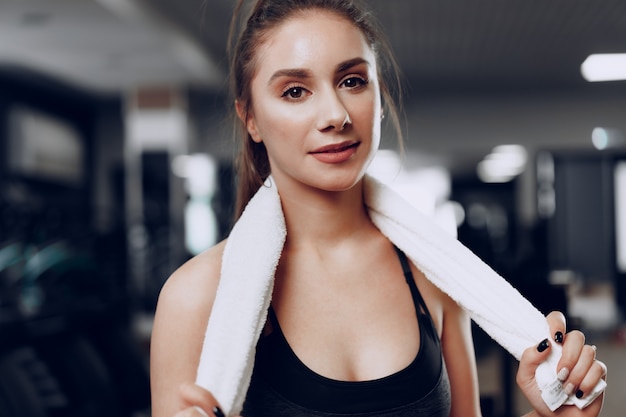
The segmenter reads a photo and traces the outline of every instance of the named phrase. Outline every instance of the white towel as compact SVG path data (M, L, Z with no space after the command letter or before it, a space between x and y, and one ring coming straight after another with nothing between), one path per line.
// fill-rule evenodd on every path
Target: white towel
M234 416L241 412L253 369L256 345L265 322L272 294L275 270L281 255L287 232L277 187L270 178L251 200L231 232L223 254L221 276L213 308L206 332L197 375L196 383L212 392L227 415ZM475 322L518 360L525 349L551 337L545 317L507 282L455 238L437 226L387 186L366 175L364 195L371 219L384 235L404 252L429 280L463 307ZM552 351L548 360L537 369L536 378L545 402L553 410L564 404L574 404L580 408L585 407L603 391L606 385L602 380L593 392L581 399L564 395L556 376L556 369L561 351L560 346L552 342Z

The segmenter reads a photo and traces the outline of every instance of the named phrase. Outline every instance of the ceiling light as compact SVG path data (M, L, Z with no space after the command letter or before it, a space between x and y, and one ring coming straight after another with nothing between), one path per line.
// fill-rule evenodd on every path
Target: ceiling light
M525 148L520 145L500 145L495 147L494 146L492 153L485 158L498 161L503 165L507 165L512 172L521 173L525 166L527 161L527 153Z
M496 160L485 159L478 163L477 169L477 173L479 177L483 182L488 183L502 183L511 181L515 176L509 172L508 168L503 164Z
M617 129L610 128L597 127L593 129L591 137L594 147L599 150L603 150L611 148L615 148L621 146L624 141L624 137L621 131Z
M526 166L527 160L527 151L522 145L501 145L495 147L490 154L486 155L484 159L477 165L477 173L480 179L484 182L492 183L497 182L506 182L510 181L523 172Z
M588 82L611 81L626 80L626 53L616 53L614 54L595 54L589 55L581 65L581 74Z

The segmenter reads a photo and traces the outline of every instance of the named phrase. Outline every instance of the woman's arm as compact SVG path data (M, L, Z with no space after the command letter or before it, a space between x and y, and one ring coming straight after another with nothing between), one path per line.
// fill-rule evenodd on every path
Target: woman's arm
M442 348L450 380L452 404L450 417L476 417L481 416L478 382L475 355L473 344L470 318L463 309L448 297L444 295L443 309Z
M195 380L205 332L218 284L223 247L222 243L190 260L173 273L162 288L157 306L151 341L150 358L150 369L152 404L152 417L172 417L178 412L195 404L190 404L189 397L186 393Z

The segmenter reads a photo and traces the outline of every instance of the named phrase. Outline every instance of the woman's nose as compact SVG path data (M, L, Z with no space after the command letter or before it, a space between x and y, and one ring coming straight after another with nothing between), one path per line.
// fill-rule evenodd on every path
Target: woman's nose
M319 104L319 114L318 129L321 131L325 131L336 130L341 131L348 125L352 123L347 109L336 91L330 91L325 93Z

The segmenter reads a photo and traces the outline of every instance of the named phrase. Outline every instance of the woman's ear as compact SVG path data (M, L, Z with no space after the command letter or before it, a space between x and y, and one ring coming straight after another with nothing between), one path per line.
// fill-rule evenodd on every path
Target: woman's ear
M251 111L247 111L244 107L240 101L236 100L235 105L236 111L239 118L244 124L246 127L246 129L254 142L261 143L262 139L258 131L254 117Z

